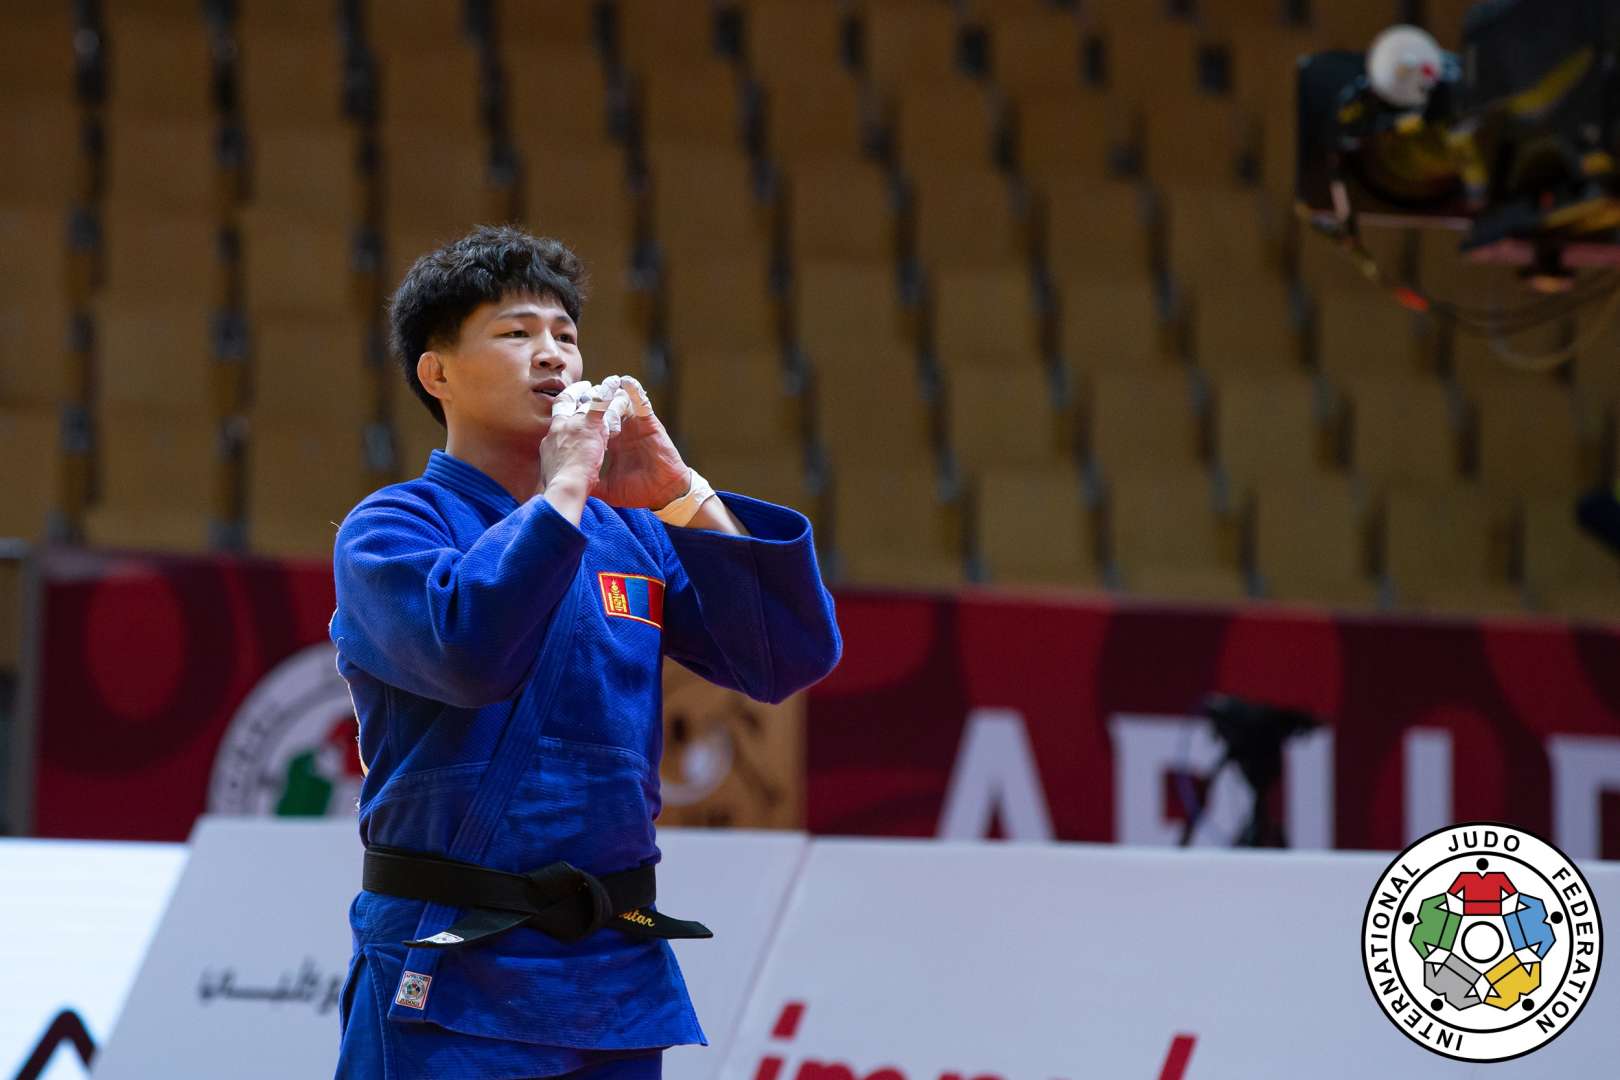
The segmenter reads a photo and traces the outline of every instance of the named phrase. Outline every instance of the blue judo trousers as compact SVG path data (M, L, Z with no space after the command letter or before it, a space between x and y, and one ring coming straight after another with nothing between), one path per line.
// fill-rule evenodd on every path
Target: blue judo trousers
M776 702L829 673L842 651L831 599L821 580L809 521L795 511L736 495L720 495L750 537L666 526L650 513L589 500L577 528L537 495L521 505L486 473L435 450L422 477L380 489L353 509L339 529L334 556L337 605L329 630L358 715L365 776L358 806L362 841L521 873L561 860L599 876L655 863L661 751L661 662L666 654L712 682ZM669 944L603 929L569 945L522 925L487 943L447 951L404 946L452 926L461 909L361 890L349 911L355 951L342 997L339 1080L493 1080L581 1074L623 1080L655 1077L660 1048L706 1041Z

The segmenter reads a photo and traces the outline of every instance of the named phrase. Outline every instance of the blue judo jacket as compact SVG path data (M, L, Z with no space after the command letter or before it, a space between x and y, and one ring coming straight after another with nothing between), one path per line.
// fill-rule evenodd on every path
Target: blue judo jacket
M435 450L422 477L378 490L355 507L339 529L334 556L337 607L329 629L358 714L364 776L358 821L364 843L442 855L519 873L559 860L603 875L658 861L653 822L660 810L661 660L666 654L713 682L773 703L818 680L834 667L842 649L831 600L820 578L809 521L795 511L729 493L721 496L751 537L666 527L647 511L617 509L591 498L577 528L537 495L521 505L483 471ZM361 891L349 911L356 952L346 999L374 997L383 1038L448 1049L460 1068L563 1070L590 1060L588 1052L706 1042L669 944L603 929L572 945L522 926L485 945L450 951L404 948L402 940L431 936L454 923L458 909ZM399 1060L389 1075L420 1071Z

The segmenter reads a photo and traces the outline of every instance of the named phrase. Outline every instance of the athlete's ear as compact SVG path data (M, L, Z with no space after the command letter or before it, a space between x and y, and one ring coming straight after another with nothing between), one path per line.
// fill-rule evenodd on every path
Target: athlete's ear
M425 390L434 397L442 401L450 400L451 394L446 374L445 366L439 354L435 351L426 351L419 357L416 370L418 379Z

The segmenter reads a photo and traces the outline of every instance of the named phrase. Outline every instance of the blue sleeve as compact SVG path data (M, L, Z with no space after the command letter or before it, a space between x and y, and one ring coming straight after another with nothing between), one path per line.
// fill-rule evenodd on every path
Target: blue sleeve
M333 559L338 606L329 633L343 655L379 680L420 696L469 709L505 700L517 690L538 654L552 611L575 578L586 544L586 536L537 495L486 532L464 552L456 547L446 525L429 506L405 494L368 499L350 514L339 530Z
M765 702L778 702L824 677L838 662L843 648L832 599L821 580L810 521L796 511L729 493L721 493L727 507L749 531L747 538L692 528L668 528L654 521L665 540L665 652L706 679Z

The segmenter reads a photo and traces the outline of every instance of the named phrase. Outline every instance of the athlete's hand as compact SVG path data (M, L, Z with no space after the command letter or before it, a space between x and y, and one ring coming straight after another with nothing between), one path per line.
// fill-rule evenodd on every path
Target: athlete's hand
M561 391L553 404L548 432L541 444L541 491L555 507L577 525L586 499L599 484L606 448L617 431L630 403L613 401L613 389L594 387L587 381L579 381Z
M613 388L612 404L625 410L621 427L607 448L600 469L595 495L614 506L658 509L687 493L691 473L653 409L645 390L635 378L628 376L611 376L600 385Z

